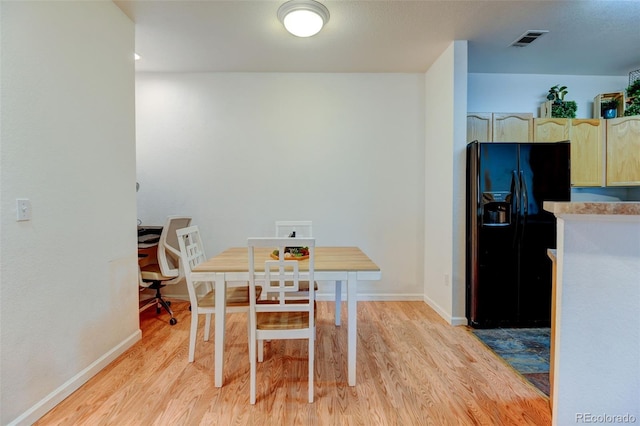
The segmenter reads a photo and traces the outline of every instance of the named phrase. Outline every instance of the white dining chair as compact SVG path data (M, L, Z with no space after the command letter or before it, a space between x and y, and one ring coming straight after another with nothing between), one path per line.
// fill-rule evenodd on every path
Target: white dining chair
M312 221L290 221L275 221L276 231L276 237L282 238L286 237L293 238L312 238ZM302 297L307 297L307 293L309 288L308 282L301 282L299 296ZM314 291L318 292L318 286L316 282ZM290 299L295 295L289 295ZM300 246L297 243L293 246Z
M285 257L285 247L291 247L293 238L266 238L248 238L249 285L250 369L250 403L255 405L257 390L257 360L258 345L262 346L265 340L304 339L308 340L308 401L313 403L314 395L315 329L315 291L309 291L307 299L296 298L292 300L288 296L299 292L301 281L314 282L315 238L296 238L296 243L309 248L309 258L305 260L291 260ZM276 260L270 256L260 257L256 256L256 248L278 249L278 256ZM258 293L259 285L268 294L275 295L275 299L260 300ZM299 268L303 261L306 268Z
M302 237L308 238L313 237L312 228L312 221L307 220L299 221L284 220L280 220L275 222L275 233L276 237L287 237L294 233L294 236L299 238Z
M193 273L193 269L207 259L204 250L198 226L184 228L176 231L185 277L191 305L191 321L188 360L193 363L195 356L196 340L198 325L198 315L205 315L204 341L209 341L211 321L211 315L216 314L215 305L215 290L212 283L208 281L202 281L198 279L197 273ZM226 312L249 312L249 287L245 286L229 287L226 291ZM259 298L262 290L259 286L255 291Z
M275 222L275 229L276 227L275 235L278 237L285 237L289 236L295 231L295 238L304 237L314 237L313 232L312 221L308 220L279 220ZM335 324L340 326L342 290L342 281L335 281ZM317 284L315 290L318 291Z

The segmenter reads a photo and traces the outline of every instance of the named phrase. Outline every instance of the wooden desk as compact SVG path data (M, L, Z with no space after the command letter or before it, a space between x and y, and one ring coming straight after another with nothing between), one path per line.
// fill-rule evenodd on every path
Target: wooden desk
M341 285L342 281L347 281L348 365L348 384L353 387L356 383L357 304L357 281L381 280L381 269L364 253L357 247L316 247L314 275L316 281L335 281L337 286ZM225 294L227 282L241 282L245 283L249 280L248 265L248 247L237 247L228 249L197 266L192 272L193 281L214 281L216 294ZM223 375L225 315L221 314L215 314L215 364L214 381L216 387L221 387L223 382ZM257 249L255 253L256 264L263 263L269 256L271 249ZM225 312L225 299L221 297L216 297L216 313ZM305 260L299 262L302 271L305 267Z
M157 246L163 226L138 226L138 263L141 268L150 264L157 264Z

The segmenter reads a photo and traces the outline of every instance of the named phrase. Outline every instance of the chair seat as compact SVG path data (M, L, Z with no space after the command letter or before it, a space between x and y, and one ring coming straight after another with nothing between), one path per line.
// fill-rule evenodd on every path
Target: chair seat
M302 291L309 291L309 282L307 281L300 281L299 284L299 290ZM317 291L318 291L318 286L317 282L314 281L314 290Z
M264 330L288 330L306 328L309 326L309 312L257 312L257 328ZM310 302L307 300L296 299L292 300L287 300L285 304L305 304ZM278 304L278 301L268 300L257 300L256 305L268 304ZM314 319L317 318L317 304L314 299ZM257 292L259 287L255 287Z
M226 307L249 306L249 289L247 285L243 287L230 287L226 289ZM215 308L215 291L211 290L205 294L197 297L198 307L205 308ZM259 285L256 289L257 297L260 297L262 289Z
M309 327L309 312L279 312L275 313L271 312L257 312L257 329L266 330L288 330L305 328Z
M307 281L299 281L299 291L304 292L308 292L309 290L309 282ZM289 281L285 281L285 286L292 286L294 282ZM314 290L318 292L318 286L317 282L314 281Z
M145 281L167 281L172 279L175 277L168 277L163 275L158 264L151 264L141 267L141 273L142 279Z

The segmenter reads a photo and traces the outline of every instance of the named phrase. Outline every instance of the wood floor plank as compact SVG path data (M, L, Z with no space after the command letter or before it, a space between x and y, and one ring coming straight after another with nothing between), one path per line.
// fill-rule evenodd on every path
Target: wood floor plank
M342 326L335 327L333 303L318 302L315 375L315 403L307 404L307 342L303 340L266 342L264 362L258 364L258 398L256 406L249 405L249 369L246 316L242 314L227 314L224 386L216 389L213 384L213 331L208 342L203 341L204 317L201 321L194 363L187 362L190 313L186 302L175 301L173 305L178 324L169 327L166 314L156 315L153 309L141 313L142 340L39 420L37 425L266 425L537 425L549 425L551 420L548 398L489 350L465 327L451 327L423 302L358 302L358 323L357 386L347 386L347 332L346 303L342 310Z

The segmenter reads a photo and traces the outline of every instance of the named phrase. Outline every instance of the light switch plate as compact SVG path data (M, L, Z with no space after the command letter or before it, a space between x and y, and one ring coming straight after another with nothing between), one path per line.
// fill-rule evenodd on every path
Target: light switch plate
M31 220L31 204L29 199L16 199L17 206L16 204L17 210L17 221L26 221Z

